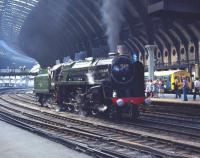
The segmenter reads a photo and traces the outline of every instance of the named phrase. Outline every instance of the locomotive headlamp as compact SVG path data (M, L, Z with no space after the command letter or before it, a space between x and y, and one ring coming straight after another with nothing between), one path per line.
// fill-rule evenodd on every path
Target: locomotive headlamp
M125 103L123 100L124 99L117 99L117 101L116 102L119 107L123 106Z

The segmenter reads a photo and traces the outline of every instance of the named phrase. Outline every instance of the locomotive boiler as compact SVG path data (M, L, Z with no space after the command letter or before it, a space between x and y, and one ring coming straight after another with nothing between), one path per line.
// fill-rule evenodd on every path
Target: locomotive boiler
M40 102L42 105L49 100L53 100L57 104L64 109L71 112L78 112L83 111L91 115L97 115L102 114L107 116L113 119L120 118L124 115L128 115L131 119L137 119L139 115L139 107L144 101L144 69L143 64L138 61L133 62L128 55L114 55L114 54L106 58L97 58L99 59L88 58L84 60L76 61L72 61L54 66L47 75L42 74L38 75L35 79L35 92L38 97Z

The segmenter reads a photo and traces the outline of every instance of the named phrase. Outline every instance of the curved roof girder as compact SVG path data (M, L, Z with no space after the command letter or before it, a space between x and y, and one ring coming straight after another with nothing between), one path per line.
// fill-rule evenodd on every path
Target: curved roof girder
M186 42L191 41L191 38L189 34L186 30L183 24L184 23L181 23L177 21L175 21L174 24L175 27L178 28L179 32L181 32L182 36L183 38L184 36L185 41L188 41Z
M140 50L138 46L133 40L129 38L127 42L131 44L130 45L134 48L135 51L140 52Z
M162 38L165 43L166 48L169 50L170 50L170 46L174 44L173 43L171 39L169 39L169 37L167 33L162 29L161 28L157 30L157 32L160 37L161 38Z
M97 33L94 27L93 25L92 27L92 25L88 20L87 18L83 16L83 15L78 8L74 8L73 6L70 7L72 15L73 16L75 17L72 19L77 20L79 20L82 25L86 27L83 27L88 31L86 31L88 35L91 31L92 34L96 34ZM70 11L69 9L68 11Z
M130 37L131 40L132 38L132 42L133 40L135 44L136 43L139 48L140 52L144 54L145 54L146 50L145 52L145 48L141 41L135 37Z
M155 34L154 37L154 39L159 48L159 49L163 51L165 47L165 44L163 40L162 40L158 34ZM163 52L161 52L162 57L163 56Z
M84 12L85 10L85 15L87 15L87 17L92 25L93 25L93 27L96 31L94 32L97 32L97 36L101 36L104 32L102 26L101 20L97 18L97 15L99 14L95 14L96 12L94 11L99 9L97 8L92 8L91 1L87 1L87 6L85 2L84 4L82 0L79 0L78 5L80 5L81 9L82 7Z
M124 41L123 43L128 49L129 51L130 49L131 53L135 52L133 47L132 46L128 41Z
M97 46L104 45L105 35L105 29L102 23L100 9L102 0L60 0L59 3L54 0L44 1L38 0L0 0L0 10L6 10L1 12L1 17L3 17L0 33L4 35L4 38L15 43L20 35L25 38L36 33L38 33L44 36L44 41L47 46L51 46L54 52L59 52L56 56L64 56L66 51L72 53L81 49L87 49L96 44L95 39L99 40ZM184 19L184 21L174 17L165 18L165 22L161 17L148 16L147 11L148 0L126 0L126 8L124 12L125 20L125 24L124 22L125 29L122 29L122 32L128 30L129 34L125 33L126 37L123 37L124 42L131 50L135 50L145 52L144 45L154 43L155 40L160 49L161 48L167 47L169 51L172 46L175 46L179 52L180 42L187 46L188 42L193 41L197 44L200 38L200 21L194 19L190 20ZM38 14L42 12L46 15L43 17L49 17L50 24L54 24L50 30L46 25L42 26L37 20L36 16L43 16L43 15ZM35 22L29 22L36 18L37 26L29 28L26 28ZM62 25L57 24L57 17L59 17ZM35 14L33 19L29 12L34 12ZM33 11L38 9L39 8L39 12ZM63 15L59 12L63 10ZM49 14L53 14L55 16L47 15ZM87 41L91 43L88 46ZM167 26L166 23L170 23Z
M194 24L190 24L188 25L189 29L193 32L193 34L197 40L198 39L200 42L200 25L199 27L197 23Z

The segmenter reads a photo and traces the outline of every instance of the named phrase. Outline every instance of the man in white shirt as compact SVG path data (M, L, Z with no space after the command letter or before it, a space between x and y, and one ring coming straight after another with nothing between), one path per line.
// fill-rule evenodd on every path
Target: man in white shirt
M198 78L196 78L194 82L194 89L193 100L196 100L196 95L199 94L200 86L200 82Z

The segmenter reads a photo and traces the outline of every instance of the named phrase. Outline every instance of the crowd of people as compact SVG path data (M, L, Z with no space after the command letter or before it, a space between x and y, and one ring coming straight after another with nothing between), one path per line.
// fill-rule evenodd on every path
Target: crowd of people
M145 87L146 96L149 97L160 97L160 94L164 92L164 82L160 79L156 79L158 80L147 80L145 85L146 89Z
M161 97L161 96L164 92L166 85L164 85L164 81L160 79L155 79L157 80L146 80L145 85L145 92L147 97ZM175 78L174 83L172 83L174 86L175 98L181 98L181 91L183 94L183 101L188 101L188 97L189 85L188 78L187 78L183 76L181 78L181 83L179 78ZM196 100L196 97L198 94L200 98L200 81L197 77L193 83L193 100Z

